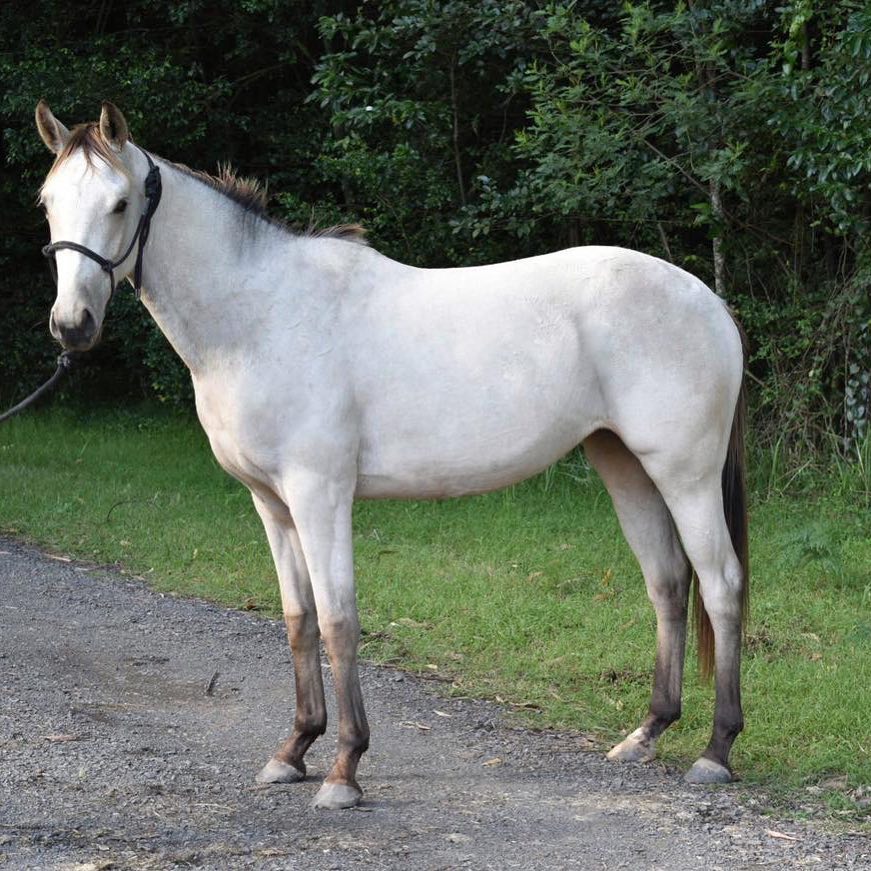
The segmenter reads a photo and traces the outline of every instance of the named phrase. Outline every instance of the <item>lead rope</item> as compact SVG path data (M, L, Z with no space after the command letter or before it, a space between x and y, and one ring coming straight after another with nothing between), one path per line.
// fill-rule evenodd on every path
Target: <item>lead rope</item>
M0 416L0 423L3 423L24 410L34 403L45 394L52 390L61 379L63 375L71 369L73 360L71 352L65 351L58 356L56 372L48 380L24 400L12 407Z

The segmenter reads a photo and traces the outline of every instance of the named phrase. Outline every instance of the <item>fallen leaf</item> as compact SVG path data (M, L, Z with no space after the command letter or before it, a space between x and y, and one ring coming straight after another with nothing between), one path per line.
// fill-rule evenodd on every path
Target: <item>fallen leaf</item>
M438 716L445 718L452 718L453 715L450 714L439 710L434 709L432 712Z
M51 559L58 561L67 563L72 562L70 558L63 556L47 553L44 555Z
M765 834L773 838L795 842L801 841L801 838L790 834L777 831L776 830L766 829Z
M416 728L422 731L429 731L433 728L430 726L422 723L411 721L403 721L400 725L407 727Z
M500 757L495 757L481 763L482 767L483 766L491 767L501 765L503 761Z

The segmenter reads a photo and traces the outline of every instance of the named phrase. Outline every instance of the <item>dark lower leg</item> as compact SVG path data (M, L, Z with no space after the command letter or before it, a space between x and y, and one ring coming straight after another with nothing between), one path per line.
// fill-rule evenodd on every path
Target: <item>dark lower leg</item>
M655 663L653 691L648 715L641 727L649 740L656 740L670 724L678 720L681 714L681 695L684 664L686 635L686 604L669 609L657 608L657 649Z
M744 727L740 690L740 656L741 638L740 619L728 622L714 621L715 645L715 666L716 698L712 736L703 756L727 768L730 752L735 739Z
M306 614L299 616L285 616L294 663L296 695L296 712L293 733L274 757L303 773L307 772L303 757L315 739L325 732L327 719L319 651L319 632L314 614Z
M368 749L370 733L362 699L357 662L357 649L359 638L359 625L355 619L336 624L324 629L324 640L331 667L335 688L338 712L338 741L337 754L333 765L325 780L326 784L344 784L361 792L356 780L357 767L362 754Z
M640 726L609 752L608 757L613 760L624 761L648 761L655 758L657 740L669 725L679 718L681 710L681 689L686 631L686 606L673 602L664 606L661 601L657 606L657 648L653 692L648 715Z

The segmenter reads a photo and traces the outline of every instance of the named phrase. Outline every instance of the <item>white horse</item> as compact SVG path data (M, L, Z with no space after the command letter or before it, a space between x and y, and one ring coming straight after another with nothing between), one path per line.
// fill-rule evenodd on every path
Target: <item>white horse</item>
M115 278L136 274L142 301L192 373L198 414L219 464L250 489L274 556L295 668L296 714L293 733L257 776L260 782L289 782L305 777L304 753L327 726L318 642L322 637L336 687L339 738L336 759L315 799L316 807L353 807L362 797L355 770L370 740L357 671L359 627L354 584L351 517L354 498L437 498L489 491L537 474L580 443L606 483L624 532L640 563L658 623L654 686L648 718L608 754L614 760L652 760L658 737L680 715L688 594L692 573L698 574L701 666L716 671L716 704L711 742L686 776L692 782L729 782L728 752L743 723L740 699L740 649L747 580L741 420L743 359L741 334L724 303L695 277L652 256L614 247L584 247L492 266L429 270L402 265L365 246L350 227L297 236L267 217L257 187L228 175L216 179L147 154L132 143L121 111L104 102L100 120L68 131L41 101L35 113L40 136L57 158L40 191L53 239L59 281L49 329L67 349L84 350L97 341ZM156 163L164 191L145 246L141 217L148 209L144 181Z

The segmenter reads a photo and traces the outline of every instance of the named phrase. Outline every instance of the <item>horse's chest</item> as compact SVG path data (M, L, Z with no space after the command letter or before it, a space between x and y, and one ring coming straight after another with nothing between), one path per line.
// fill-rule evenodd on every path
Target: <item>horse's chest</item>
M274 475L266 438L254 439L242 424L244 416L233 412L235 405L225 393L222 402L216 402L212 391L200 389L196 390L198 416L209 441L214 456L223 469L251 489L271 488Z

